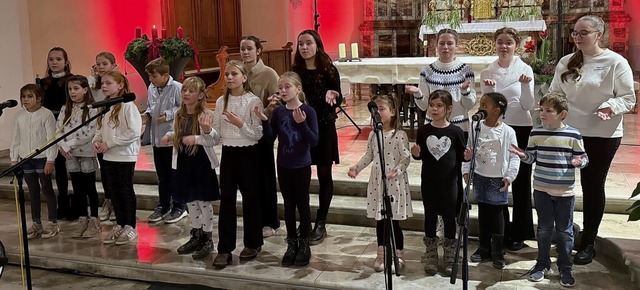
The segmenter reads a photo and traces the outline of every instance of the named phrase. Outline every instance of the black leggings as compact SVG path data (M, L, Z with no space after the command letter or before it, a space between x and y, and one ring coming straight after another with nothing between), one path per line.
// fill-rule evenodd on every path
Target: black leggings
M513 242L521 242L525 240L531 240L535 238L532 210L532 200L531 179L532 165L520 161L518 175L512 184L513 206L513 214L512 221L509 223L509 212L508 205L504 205L505 236ZM532 127L530 126L512 126L516 134L518 146L523 149L527 147L529 137Z
M112 196L112 204L118 225L123 226L128 225L134 228L136 227L136 209L137 201L133 185L133 178L135 167L135 162L116 162L104 160L104 164L106 169L106 173L108 177L109 187L113 189Z
M280 188L283 197L284 203L285 223L287 231L287 238L292 239L297 238L296 229L296 208L300 217L300 238L308 238L309 234L311 230L310 226L311 222L310 208L309 187L311 176L311 167L307 166L300 168L286 168L278 167L277 169Z
M48 220L52 222L57 222L56 201L56 196L53 191L52 184L51 175L47 175L43 173L35 173L24 174L24 178L29 190L31 200L30 200L32 220L35 223L41 223L41 189L46 199L48 214Z
M107 199L111 199L111 191L109 187L108 176L106 173L105 165L104 164L103 153L97 153L97 156L98 162L100 166L100 177L104 192L104 198Z
M57 187L58 193L58 211L65 217L69 216L73 217L79 214L72 211L72 207L70 198L68 194L68 179L66 165L66 159L59 151L54 163L55 173L55 179Z
M274 142L265 137L263 137L258 144L260 155L262 172L259 177L259 182L261 182L259 190L261 209L261 225L264 227L269 227L276 229L280 227L280 221L278 217L276 180L276 168L274 158ZM308 195L308 183L307 185L307 197Z
M316 220L326 220L333 195L334 188L332 176L332 165L331 164L327 165L317 165L317 173L319 185L319 208L316 216Z
M396 249L403 250L404 246L404 238L402 230L399 225L399 220L392 220L394 235L395 239ZM385 219L376 221L376 228L377 242L378 246L384 246L385 244L384 235L384 231Z
M457 180L448 185L444 184L433 185L436 183L430 182L425 182L424 176L421 187L423 204L425 215L424 226L425 236L431 238L436 237L437 221L437 216L442 215L444 226L444 234L447 239L455 239L456 227L455 218L457 213L456 210L458 190Z
M491 238L492 234L504 235L504 211L505 205L495 205L479 202L478 205L478 214L480 247L487 249L491 249Z
M607 175L614 156L619 147L621 142L621 138L613 138L583 137L585 150L589 158L589 165L581 170L581 184L583 192L583 218L584 232L581 243L582 246L593 245L604 213L605 205L605 184Z
M87 209L87 196L88 198L92 217L98 217L98 206L99 208L98 196L96 188L96 176L95 172L86 173L80 172L70 172L74 194L72 198L73 200L74 212L82 216L89 216Z

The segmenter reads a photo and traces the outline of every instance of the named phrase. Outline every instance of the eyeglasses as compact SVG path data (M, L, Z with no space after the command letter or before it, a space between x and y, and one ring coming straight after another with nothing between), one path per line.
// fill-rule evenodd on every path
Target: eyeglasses
M599 31L592 31L582 30L580 31L573 31L571 32L571 36L575 38L579 36L582 37L586 37L592 33L597 32Z

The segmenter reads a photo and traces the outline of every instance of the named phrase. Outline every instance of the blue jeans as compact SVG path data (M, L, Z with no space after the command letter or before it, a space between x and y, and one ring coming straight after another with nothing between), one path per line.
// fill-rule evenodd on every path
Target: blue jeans
M555 230L558 238L557 247L558 256L557 265L559 270L571 270L572 266L570 255L573 248L574 239L573 226L573 215L575 200L575 196L567 197L555 197L551 196L545 192L534 190L534 196L535 206L538 217L537 237L538 245L538 252L537 263L549 269L551 263L550 256L550 250L552 237L552 233L555 223Z

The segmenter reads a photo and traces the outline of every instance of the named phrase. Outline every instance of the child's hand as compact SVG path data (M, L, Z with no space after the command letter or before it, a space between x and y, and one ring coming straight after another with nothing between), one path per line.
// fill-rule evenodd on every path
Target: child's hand
M587 156L586 154L582 154L582 155L574 157L571 161L571 164L575 167L579 168L582 167L583 163L583 158Z
M188 136L184 136L182 139L182 143L188 146L195 145L195 139L196 139L194 135L190 135Z
M48 162L45 164L44 171L45 175L51 175L53 173L54 169L54 163L52 162Z
M418 87L411 85L406 85L405 88L405 93L415 94L417 93L421 93L420 89Z
M470 161L472 157L473 150L470 148L466 148L464 152L464 160L466 161Z
M206 134L211 132L212 130L212 121L213 119L211 115L206 113L202 113L198 118L198 122L203 131L204 132L201 132Z
M469 173L464 173L462 176L465 183L466 184L470 183L469 182Z
M156 121L158 123L162 123L167 122L166 117L166 113L162 113Z
M169 135L166 135L161 138L161 143L164 145L170 145L172 142L171 138L172 139Z
M67 152L61 147L59 147L59 151L63 157L68 160L72 159L72 156L71 151Z
M98 153L102 153L106 152L109 148L107 144L103 142L99 142L99 141L94 143L94 150Z
M397 168L392 169L388 174L387 172L387 179L391 179L395 178L398 174L398 172Z
M269 105L267 106L271 106L276 107L280 105L281 103L281 98L279 92L276 92L267 98L268 102L269 100Z
M142 114L141 115L142 124L146 124L148 121L148 115L144 113Z
M532 79L533 78L526 75L527 74L522 74L519 79L520 82L526 84L528 84Z
M471 82L472 81L468 80L466 81L462 84L460 86L461 90L465 91L466 90L470 87L471 83Z
M225 111L224 110L223 115L227 118L224 120L235 126L239 128L242 128L243 124L243 121L241 117L240 117L234 113L229 111Z
M15 166L18 162L15 161L11 161L11 166Z
M609 120L614 113L612 109L609 107L605 107L607 108L598 109L596 113L596 114L600 119L604 121Z
M355 167L350 167L348 171L348 176L352 178L356 178L357 174L358 174Z
M418 144L414 144L411 149L411 152L413 156L418 157L420 156L420 151L421 153L420 146Z
M332 106L336 104L336 100L339 96L339 93L336 91L332 90L328 90L326 93L325 99L327 103L328 104Z
M503 178L502 181L504 182L504 186L499 189L500 192L505 192L507 191L510 184L510 182L505 178Z
M509 148L509 150L510 152L515 154L519 156L520 158L524 158L526 156L523 150L516 146L517 145L511 144L511 148Z
M306 118L306 113L299 107L293 110L293 116L294 120L298 123L302 123L305 122Z
M265 115L263 110L258 106L257 105L254 109L254 113L263 121L267 121L268 119L269 118Z
M485 86L494 86L496 85L496 81L492 79L484 79L483 82Z

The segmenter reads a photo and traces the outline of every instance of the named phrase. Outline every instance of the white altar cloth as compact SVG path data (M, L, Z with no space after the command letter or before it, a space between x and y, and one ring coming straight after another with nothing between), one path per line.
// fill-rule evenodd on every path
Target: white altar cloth
M351 83L376 84L419 84L419 74L424 67L436 61L438 57L400 57L396 58L367 58L354 62L333 62L340 74L341 79L347 80ZM485 69L488 65L497 59L497 56L457 56L461 61L471 66L478 81L481 71Z
M480 33L493 33L498 29L505 27L510 27L514 28L520 32L525 31L545 31L547 28L545 20L535 20L533 21L515 21L505 22L501 21L495 22L482 22L462 23L460 28L457 28L456 31L461 34ZM450 28L449 24L440 24L434 29L429 28L425 25L421 25L418 37L422 40L424 35L435 34L442 29Z

